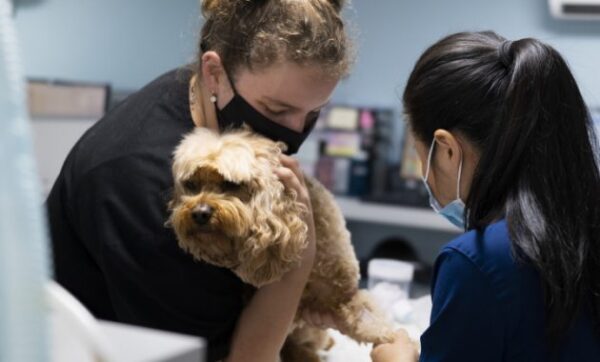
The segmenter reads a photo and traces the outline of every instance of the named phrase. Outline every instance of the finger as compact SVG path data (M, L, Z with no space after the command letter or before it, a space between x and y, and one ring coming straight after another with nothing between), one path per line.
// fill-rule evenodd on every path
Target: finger
M283 167L279 167L274 172L279 178L282 182L286 188L296 190L297 193L300 193L302 191L303 187L295 174L290 169Z
M292 190L296 193L297 200L305 204L310 211L310 200L308 192L306 186L302 185L293 172L289 169L281 167L275 170L274 173L278 176L280 180L284 185L287 190Z
M312 327L316 327L311 319L311 315L310 313L307 309L303 309L301 313L302 317L302 318L306 323L308 325Z
M323 322L321 316L321 314L317 312L311 312L311 319L312 319L315 326L319 328L323 328Z
M287 184L291 184L295 182L299 184L298 179L294 172L290 169L285 167L277 167L274 172L280 179L282 181Z
M295 158L285 155L280 155L280 160L281 164L288 168L297 169L299 168L299 163Z
M294 172L290 169L282 166L275 169L274 172L282 181L291 181L295 179L297 179L297 177Z
M411 342L410 337L405 329L397 329L399 330L395 331L395 341L398 342L402 341L403 342Z
M380 346L383 346L392 344L401 345L405 344L412 343L412 342L406 330L402 329L399 329L394 332L394 339L392 342L375 344L373 346L374 349Z
M373 361L378 361L380 356L384 351L384 349L383 349L385 345L376 345L375 347L374 345L371 351L370 356Z
M281 155L280 158L281 164L285 167L289 168L293 172L301 183L304 184L304 176L301 170L301 168L299 162L295 159L289 156L285 155Z
M320 328L320 323L316 316L316 314L307 309L304 309L302 313L302 317L308 326L316 328Z

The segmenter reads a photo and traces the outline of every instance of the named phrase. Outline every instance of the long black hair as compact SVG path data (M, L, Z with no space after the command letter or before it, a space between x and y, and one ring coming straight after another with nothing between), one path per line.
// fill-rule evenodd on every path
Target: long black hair
M562 337L584 305L590 305L596 324L600 323L600 175L597 158L598 145L590 115L573 76L561 55L550 46L532 38L509 41L492 32L456 33L442 39L423 53L410 76L403 97L404 109L416 138L428 144L432 143L434 131L439 128L459 132L476 146L480 156L466 202L467 229L481 230L494 221L503 218L507 220L513 251L518 260L530 263L537 269L541 277L546 311L546 336L555 343Z

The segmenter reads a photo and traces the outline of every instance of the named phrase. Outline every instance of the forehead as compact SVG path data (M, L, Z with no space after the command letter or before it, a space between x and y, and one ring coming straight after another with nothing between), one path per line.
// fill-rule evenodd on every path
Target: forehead
M201 179L205 183L222 183L225 179L218 170L209 165L207 165L198 167L195 171L190 177L196 179Z
M210 182L221 182L225 180L238 183L247 182L258 176L257 174L260 168L254 154L253 150L243 144L224 142L219 145L220 147L208 151L206 156L198 162L196 169L196 176Z
M291 62L281 62L256 70L241 68L236 74L236 87L242 95L250 100L262 100L269 99L292 105L299 109L306 110L312 110L318 108L328 101L339 80L338 78L329 76L317 65L301 65Z

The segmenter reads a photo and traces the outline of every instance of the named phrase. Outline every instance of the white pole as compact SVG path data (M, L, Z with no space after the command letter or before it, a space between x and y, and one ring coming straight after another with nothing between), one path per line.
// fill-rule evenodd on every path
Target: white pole
M41 192L33 157L30 125L28 121L25 104L24 78L19 57L16 34L11 2L7 0L0 0L0 361L20 362L25 361L45 361L49 360L47 330L47 306L44 291L44 285L48 278L48 247L42 207Z

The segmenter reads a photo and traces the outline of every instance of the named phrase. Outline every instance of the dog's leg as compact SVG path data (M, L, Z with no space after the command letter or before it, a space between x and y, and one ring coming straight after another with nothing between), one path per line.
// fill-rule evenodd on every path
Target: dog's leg
M384 314L365 291L359 291L346 303L342 304L335 312L338 321L342 324L340 328L344 334L359 342L376 343L388 343L393 341L394 330L392 325L387 319Z
M344 218L332 194L314 179L306 178L306 182L311 196L317 241L317 254L314 267L303 300L304 307L313 310L332 310L341 325L342 331L350 337L360 342L370 342L379 343L392 341L393 329L383 314L369 296L367 292L358 291L359 268Z
M281 353L281 362L321 362L318 352L322 350L328 350L333 344L333 340L328 336L326 331L305 325L303 325L296 328L287 338Z

